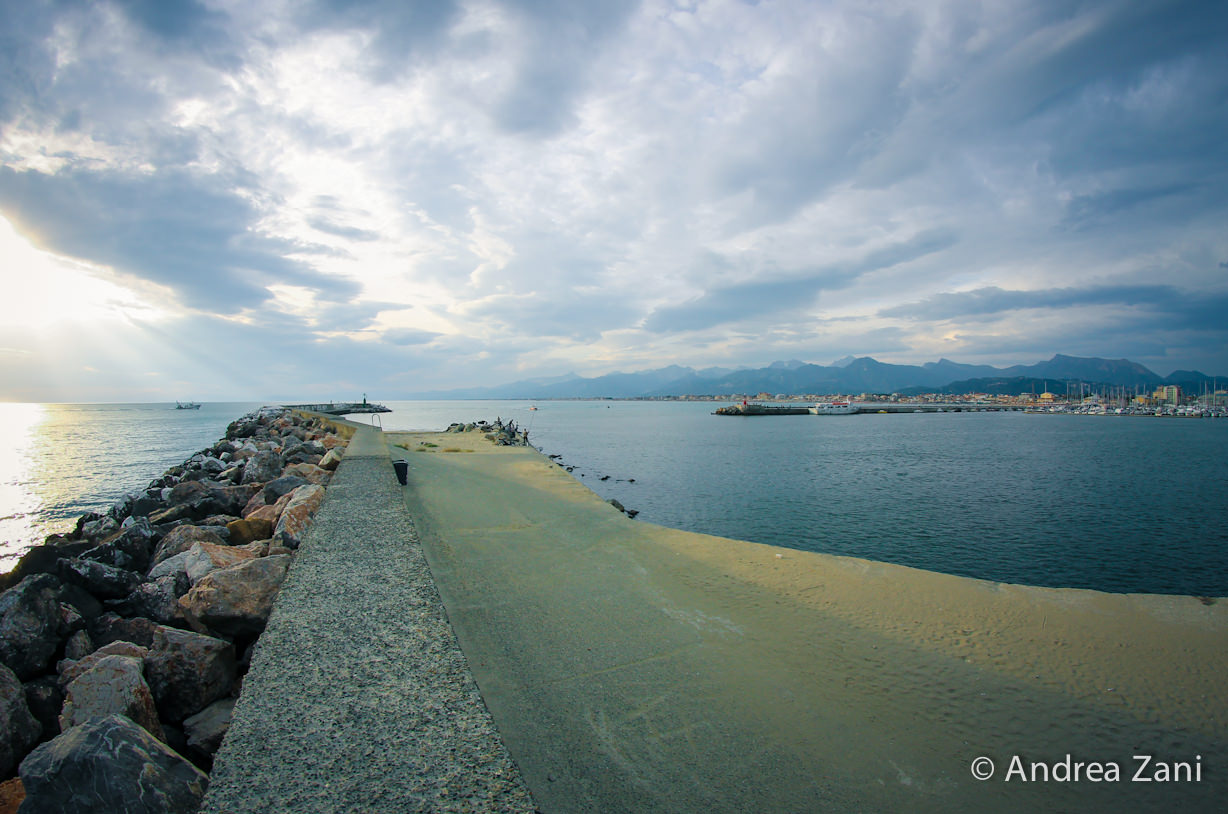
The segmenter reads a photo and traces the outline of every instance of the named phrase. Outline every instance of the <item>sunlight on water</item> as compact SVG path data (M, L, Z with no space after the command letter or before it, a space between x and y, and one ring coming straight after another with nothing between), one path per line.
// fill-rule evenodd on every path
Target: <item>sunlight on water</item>
M4 473L0 485L0 571L7 570L20 552L20 548L12 548L37 535L37 513L42 504L38 493L35 454L38 428L46 419L46 408L40 404L0 403L0 418L9 441L0 447L0 472Z

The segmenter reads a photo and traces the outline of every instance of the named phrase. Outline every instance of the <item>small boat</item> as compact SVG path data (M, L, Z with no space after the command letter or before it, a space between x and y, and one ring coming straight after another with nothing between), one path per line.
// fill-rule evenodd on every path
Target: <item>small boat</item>
M180 402L176 401L176 410L199 410L202 404L195 402Z
M809 408L808 413L815 415L848 415L857 413L858 409L850 402L846 401L833 401L829 402L819 402Z

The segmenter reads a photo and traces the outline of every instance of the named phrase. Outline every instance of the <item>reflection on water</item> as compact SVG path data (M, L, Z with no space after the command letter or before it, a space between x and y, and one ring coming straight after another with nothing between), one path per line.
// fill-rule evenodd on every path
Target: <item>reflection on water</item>
M200 410L177 411L172 404L0 404L9 438L0 461L0 571L9 569L24 550L52 533L71 531L81 513L106 510L127 492L141 489L167 469L223 437L227 423L261 405L249 403L205 403Z
M38 536L38 513L42 503L37 456L37 434L39 426L45 421L47 410L43 404L0 403L0 421L8 438L0 448L0 539L5 545L0 550L0 571L8 570L12 563L7 560L14 559L6 556L9 542L27 540Z

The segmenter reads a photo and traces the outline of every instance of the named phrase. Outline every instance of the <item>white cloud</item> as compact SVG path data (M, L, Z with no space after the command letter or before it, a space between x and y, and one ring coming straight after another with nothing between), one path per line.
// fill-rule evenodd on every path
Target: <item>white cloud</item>
M975 322L921 321L892 309L992 287L1013 291L1140 285L1155 277L1211 299L1225 292L1228 147L1223 140L1228 53L1214 4L1177 10L1164 3L1025 4L740 2L575 4L531 0L401 3L186 3L156 17L123 2L39 8L5 22L19 44L0 64L0 210L41 248L105 270L114 284L163 286L166 310L218 346L233 347L229 329L285 349L313 349L291 367L313 380L329 374L313 359L361 346L355 374L406 389L426 389L535 374L768 361L780 355L822 359L878 353L893 361L926 361L938 352L1018 361L1036 345L1011 314L980 314ZM1045 319L1082 319L1105 338L1054 332L1048 350L1123 356L1097 305L1055 301ZM1134 347L1177 353L1224 336L1149 326ZM871 262L877 249L908 245L920 235L947 236L904 261Z

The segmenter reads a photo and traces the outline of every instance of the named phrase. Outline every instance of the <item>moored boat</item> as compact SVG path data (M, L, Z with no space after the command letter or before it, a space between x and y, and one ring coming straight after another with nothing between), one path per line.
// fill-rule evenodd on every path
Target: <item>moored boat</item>
M858 409L851 402L845 401L832 401L828 402L819 402L809 408L809 413L816 415L848 415L857 413Z

